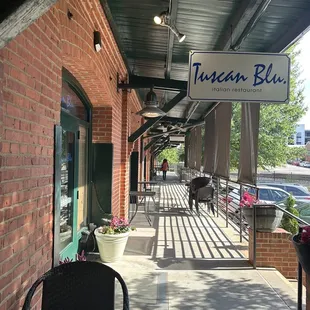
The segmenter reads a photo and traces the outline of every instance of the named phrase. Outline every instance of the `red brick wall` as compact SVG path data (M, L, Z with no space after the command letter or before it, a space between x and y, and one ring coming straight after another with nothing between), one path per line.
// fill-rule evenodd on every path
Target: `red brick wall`
M61 82L61 63L59 41L53 25L49 25L55 17L53 9L48 15L44 16L0 51L0 55L3 60L3 84L1 89L3 93L3 118L1 142L1 193L0 254L0 309L18 309L21 297L35 279L50 268L52 264L52 243L53 215L54 125L59 122Z
M123 101L122 92L116 92L116 73L125 76L126 70L113 36L98 0L81 1L69 0L59 0L57 4L0 51L0 182L0 310L17 309L23 301L22 297L29 287L38 277L52 266L53 193L54 153L54 125L60 122L60 106L62 75L62 67L67 68L78 80L87 94L94 108L94 128L93 136L94 142L112 142L114 146L113 211L117 214L121 213L121 179L122 147L127 145L121 137L122 119L125 112L122 107ZM103 49L97 54L93 47L93 30L101 31ZM131 92L132 104L136 112L140 107L135 92ZM72 21L67 18L68 8L73 14Z
M297 279L298 269L298 261L296 253L293 245L291 239L290 241L291 234L283 229L279 228L274 232L270 233L257 232L257 267L272 267L277 269L281 274L287 278L292 279ZM249 232L249 259L252 264L253 262L253 235L251 229ZM304 276L304 285L305 283L305 274Z

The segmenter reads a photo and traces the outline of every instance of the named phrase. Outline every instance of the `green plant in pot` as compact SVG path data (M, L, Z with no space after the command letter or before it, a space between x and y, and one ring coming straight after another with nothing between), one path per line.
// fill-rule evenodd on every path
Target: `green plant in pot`
M306 226L304 227L303 227L301 232L295 235L292 240L298 257L298 259L304 270L309 276L310 274L310 226Z
M253 205L261 205L256 207L256 227L257 231L266 232L273 232L280 224L283 216L283 212L278 209L274 206L268 204L262 201L257 200L254 196L247 192L245 192L242 197L240 204L241 209L242 207L244 217L251 228L253 228L254 224L253 209Z
M281 226L280 227L291 233L293 235L297 234L299 229L299 225L297 220L293 218L286 214L284 214L281 222ZM299 212L294 208L296 200L290 195L286 200L285 203L285 209L292 214L296 216L299 216Z
M103 262L115 262L121 259L123 255L127 242L130 231L135 230L135 228L130 226L130 225L126 219L113 216L110 220L106 219L106 224L96 229L95 232L96 239L98 246L100 257Z

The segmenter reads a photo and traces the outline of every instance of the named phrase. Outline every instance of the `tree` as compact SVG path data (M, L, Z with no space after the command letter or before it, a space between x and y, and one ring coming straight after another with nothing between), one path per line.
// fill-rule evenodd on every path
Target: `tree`
M287 153L286 157L288 161L289 160L304 159L306 157L307 153L307 151L305 147L301 146L302 147L288 147L287 149Z
M168 148L164 150L157 156L158 163L160 163L164 160L162 159L167 159L169 164L179 163L179 156L178 149L176 148Z
M258 165L263 168L274 167L283 163L287 160L290 153L288 145L288 138L294 134L297 123L307 110L304 105L303 86L303 82L300 78L300 67L296 57L299 55L298 45L294 45L287 50L290 56L291 60L290 98L290 104L270 104L262 103L260 113L259 143L258 144ZM233 108L231 144L231 168L237 168L239 161L240 139L241 107L241 103L234 103Z

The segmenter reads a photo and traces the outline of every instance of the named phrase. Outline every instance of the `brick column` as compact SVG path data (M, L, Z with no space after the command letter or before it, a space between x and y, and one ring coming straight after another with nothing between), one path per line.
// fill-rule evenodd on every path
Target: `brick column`
M272 267L277 269L284 277L292 279L292 278L297 279L298 273L298 261L295 249L290 238L291 234L280 227L271 233L267 232L257 232L257 267ZM249 259L250 263L253 263L253 234L252 230L249 230ZM305 275L303 272L303 280L304 286L306 282Z
M113 107L110 106L106 107L95 107L93 110L93 128L92 137L93 143L111 143L112 141L112 108Z

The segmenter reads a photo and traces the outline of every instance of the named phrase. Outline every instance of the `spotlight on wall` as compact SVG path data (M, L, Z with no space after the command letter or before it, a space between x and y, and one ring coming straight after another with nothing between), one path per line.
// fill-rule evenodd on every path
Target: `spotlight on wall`
M168 16L169 18L169 13L167 11L163 11L165 12L160 13L160 15L154 17L154 22L158 25L164 25L167 21Z
M99 31L94 31L94 46L96 51L99 52L101 50L102 46L101 39L101 35Z
M154 91L152 89L147 93L145 102L144 103L145 107L140 111L135 114L137 114L142 116L146 118L153 118L166 115L166 113L160 109L158 108L158 104L157 97Z
M165 12L160 13L160 15L155 16L154 19L155 24L162 26L168 27L176 36L178 39L178 40L180 43L184 41L186 37L187 36L181 33L180 33L174 24L172 24L171 20L171 16L169 12L167 11L163 11Z

